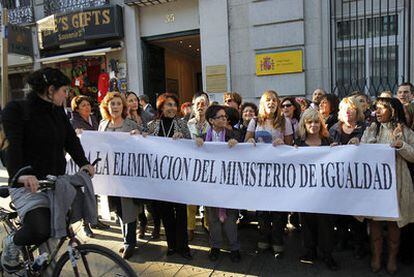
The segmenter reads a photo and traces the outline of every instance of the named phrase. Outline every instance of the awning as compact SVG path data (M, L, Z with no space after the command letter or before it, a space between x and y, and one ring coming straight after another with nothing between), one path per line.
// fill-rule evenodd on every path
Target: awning
M90 56L97 56L104 55L109 52L111 52L118 51L122 49L122 47L110 48L112 47L106 47L108 48L104 48L73 53L60 55L44 58L38 59L37 61L42 63L44 64L60 62L66 61L70 59L71 58L85 56L85 57Z

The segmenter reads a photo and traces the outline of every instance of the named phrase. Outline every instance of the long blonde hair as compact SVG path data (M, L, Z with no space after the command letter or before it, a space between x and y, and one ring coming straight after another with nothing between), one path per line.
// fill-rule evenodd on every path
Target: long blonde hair
M356 99L357 98L352 96L350 97L343 98L339 105L338 120L341 122L345 122L347 110L350 108L356 110L356 120L357 122L361 122L365 120L365 116L360 102Z
M299 122L298 127L297 133L299 138L305 141L307 137L306 122L310 120L314 121L318 120L319 121L321 125L319 133L320 138L327 138L329 137L329 133L327 129L326 125L320 113L314 109L312 108L307 108L303 113Z
M281 110L280 106L281 102L278 95L275 91L271 90L266 90L262 95L260 100L259 109L257 120L257 124L262 126L263 125L264 125L266 121L269 117L266 113L265 110L265 105L266 99L268 96L272 96L276 97L277 101L277 108L274 115L272 124L273 128L278 129L280 128L282 133L285 131L285 118L282 113Z

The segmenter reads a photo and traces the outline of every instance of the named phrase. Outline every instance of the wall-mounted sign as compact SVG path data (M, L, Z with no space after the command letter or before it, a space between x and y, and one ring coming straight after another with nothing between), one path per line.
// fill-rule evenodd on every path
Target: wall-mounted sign
M206 66L206 88L207 92L214 92L221 93L227 91L227 72L226 65L216 65L214 66Z
M175 20L175 15L176 14L173 13L165 15L165 17L164 22L167 23L173 23Z
M111 6L84 10L75 12L51 15L37 22L39 45L40 49L45 49L57 47L63 44L78 42L94 39L113 38L119 38L123 37L123 31L122 8L119 6Z
M9 24L8 29L8 42L9 52L12 53L27 56L33 56L33 51L32 34L30 28Z
M291 51L287 51L271 53L260 54L256 54L256 75L258 76L273 75L278 74L297 73L303 71L303 50L293 50Z

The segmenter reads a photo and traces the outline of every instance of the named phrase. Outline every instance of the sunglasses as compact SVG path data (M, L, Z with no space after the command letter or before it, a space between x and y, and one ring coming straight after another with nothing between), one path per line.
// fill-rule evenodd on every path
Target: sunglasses
M282 104L281 107L284 108L288 108L294 105L290 104Z

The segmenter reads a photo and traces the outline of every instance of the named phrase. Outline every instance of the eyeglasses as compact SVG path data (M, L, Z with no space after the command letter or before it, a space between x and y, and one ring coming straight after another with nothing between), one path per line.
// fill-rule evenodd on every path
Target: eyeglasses
M229 103L233 102L233 99L229 98L224 100L225 103Z
M215 116L214 119L227 119L228 118L227 115L223 115L219 116Z
M282 104L281 107L284 108L288 108L294 105L290 104Z
M167 107L177 107L177 104L175 103L170 103L172 102L168 103L163 104Z

